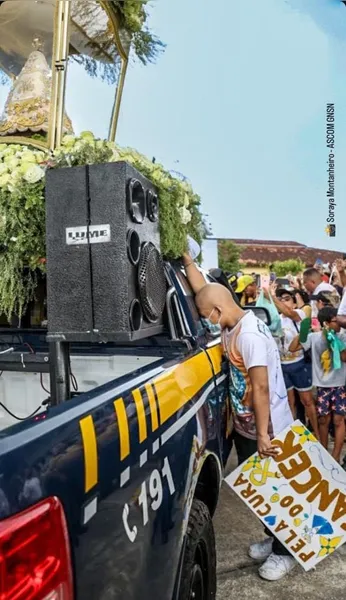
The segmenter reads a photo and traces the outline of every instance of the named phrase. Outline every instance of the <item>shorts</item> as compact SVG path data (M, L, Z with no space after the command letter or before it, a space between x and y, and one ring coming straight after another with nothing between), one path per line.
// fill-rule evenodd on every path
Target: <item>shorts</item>
M317 396L316 403L317 415L320 417L329 415L330 413L334 413L341 416L346 416L346 386L342 386L338 387L333 387L327 388L317 387Z
M306 391L310 391L312 388L312 367L311 363L306 363L304 359L303 359L293 363L282 363L282 369L285 383L287 391L294 389L301 392Z

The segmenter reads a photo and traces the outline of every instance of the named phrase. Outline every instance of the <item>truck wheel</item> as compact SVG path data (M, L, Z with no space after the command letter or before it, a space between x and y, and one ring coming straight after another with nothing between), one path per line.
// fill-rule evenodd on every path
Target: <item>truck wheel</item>
M192 505L187 530L187 537L183 561L180 589L178 600L214 600L216 593L216 553L214 529L211 517L208 509L204 503L195 499Z

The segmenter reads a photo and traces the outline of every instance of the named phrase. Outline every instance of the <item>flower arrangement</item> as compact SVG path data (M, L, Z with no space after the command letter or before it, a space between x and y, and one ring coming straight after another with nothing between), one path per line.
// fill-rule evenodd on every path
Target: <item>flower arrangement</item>
M186 180L180 180L160 165L152 162L138 152L129 148L121 148L113 143L95 138L91 132L83 132L80 137L65 136L61 147L52 153L20 145L0 144L0 314L5 313L8 319L15 314L21 317L29 302L34 298L38 273L45 271L45 174L48 168L66 167L124 160L131 164L152 182L158 190L160 206L161 251L166 258L177 258L186 250L188 234L200 243L205 235L205 227L200 208L200 199Z

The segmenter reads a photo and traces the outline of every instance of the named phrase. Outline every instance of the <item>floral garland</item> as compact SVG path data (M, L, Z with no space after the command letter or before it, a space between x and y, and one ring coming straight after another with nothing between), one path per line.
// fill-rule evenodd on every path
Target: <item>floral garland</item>
M131 164L152 182L158 190L160 205L160 219L161 251L166 258L176 258L182 255L187 246L187 236L190 235L200 243L206 233L205 226L200 209L200 199L187 181L178 179L160 165L152 162L138 152L128 148L123 149L113 143L95 138L91 132L83 132L80 137L65 136L61 148L51 153L19 145L0 144L0 315L4 313L9 320L13 314L21 317L29 302L34 298L37 281L37 273L45 271L45 174L47 169L124 160Z

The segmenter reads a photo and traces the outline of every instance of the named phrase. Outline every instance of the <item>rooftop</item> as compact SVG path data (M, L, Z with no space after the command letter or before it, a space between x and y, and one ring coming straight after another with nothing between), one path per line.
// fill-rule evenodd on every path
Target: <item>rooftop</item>
M291 259L299 259L307 265L314 265L317 259L322 259L324 263L332 263L338 258L343 258L343 253L341 252L318 248L313 248L297 242L291 241L283 241L231 238L229 240L236 244L243 247L243 249L240 260L241 263L251 265L270 264L276 261L283 261ZM219 238L218 241L228 241L228 240Z

